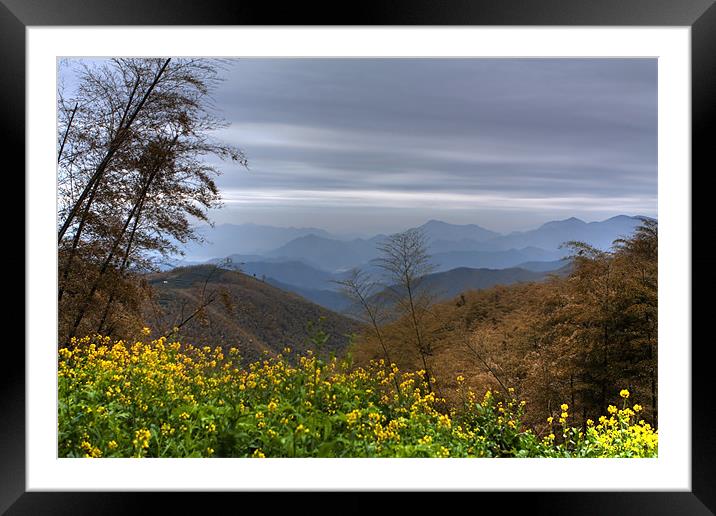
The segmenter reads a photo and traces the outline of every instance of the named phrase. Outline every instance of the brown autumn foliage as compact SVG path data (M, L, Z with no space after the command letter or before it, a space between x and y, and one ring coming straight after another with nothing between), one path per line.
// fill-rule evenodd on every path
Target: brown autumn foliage
M207 221L207 211L220 205L220 196L214 180L219 170L206 163L206 156L213 155L246 165L242 151L209 138L210 132L226 124L213 113L210 95L219 79L220 62L204 59L138 59L113 59L101 65L86 65L79 73L77 90L68 94L60 91L58 106L58 260L59 342L64 345L74 336L98 332L126 337L141 328L141 309L147 290L140 273L152 270L158 260L178 253L177 243L197 238L190 220Z
M545 282L500 286L486 290L465 292L452 301L435 305L426 321L425 333L431 336L433 344L429 362L436 393L450 402L458 400L458 376L465 377L465 384L477 391L514 389L518 397L526 401L526 422L539 431L544 428L546 417L559 415L562 402L569 404L574 426L605 413L608 405L619 401L614 397L622 389L628 389L643 406L645 420L657 424L657 223L647 219L630 238L616 241L610 252L603 252L581 243L569 243L573 256L572 272L566 277L553 276ZM383 344L400 369L423 369L423 358L409 340L411 321L403 318L380 327ZM383 347L377 342L374 331L366 331L357 341L352 351L358 365L384 357Z
M201 265L146 275L153 292L152 301L144 306L144 319L152 331L152 338L167 336L172 339L198 346L222 347L227 350L233 347L239 350L242 359L249 362L265 358L264 353L274 356L282 352L285 347L291 348L293 356L313 350L311 325L326 332L328 336L323 352L342 355L349 343L352 335L360 330L359 323L310 302L297 295L283 291L261 280L239 272L208 265Z

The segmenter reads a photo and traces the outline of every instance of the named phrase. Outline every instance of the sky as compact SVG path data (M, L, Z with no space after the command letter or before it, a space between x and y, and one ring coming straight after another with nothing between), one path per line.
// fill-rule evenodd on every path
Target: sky
M334 232L362 234L389 233L436 219L458 224L473 223L501 232L533 228L547 221L575 216L588 221L601 220L618 214L657 216L657 60L647 59L244 59L234 60L224 72L225 79L213 95L217 111L231 124L215 136L244 150L249 163L249 171L230 163L216 162L222 174L217 181L225 206L211 214L216 222L318 227Z

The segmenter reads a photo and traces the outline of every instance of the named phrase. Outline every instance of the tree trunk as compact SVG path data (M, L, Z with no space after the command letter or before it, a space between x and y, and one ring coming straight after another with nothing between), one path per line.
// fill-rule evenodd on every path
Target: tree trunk
M58 152L58 156L57 161L59 165L61 158L66 141L73 121L75 115L78 108L78 103L76 103L73 109L66 129Z
M121 279L123 273L126 268L134 239L138 226L144 204L144 200L142 203L137 213L136 213L134 222L123 257L122 261L118 270L118 273ZM98 326L97 332L101 333L102 329L109 314L110 309L113 302L116 291L116 283L112 289L102 317Z
M108 150L81 194L70 211L58 234L58 242L61 241L83 203L96 183L100 181L103 175L115 154L121 145L124 136L145 104L154 89L169 63L172 58L168 58L157 73L144 95L131 115L127 120L124 126L120 126L115 136L110 143ZM139 81L138 78L135 88L130 96L125 113L127 112L130 106Z
M98 276L95 280L89 292L81 306L70 333L69 338L73 337L85 315L90 302L98 288L100 283L110 264L114 257L115 253L131 222L137 212L143 206L148 190L159 171L164 164L163 160L154 167L129 215L113 244L108 255L105 259L103 263ZM178 138L177 134L170 145L170 149Z
M75 255L85 223L89 214L89 209L91 204L98 189L99 183L95 183L94 187L93 187L84 210L78 227L73 239L72 245L67 260L62 269L62 278L59 285L58 302L62 300L64 290L64 286L68 280Z

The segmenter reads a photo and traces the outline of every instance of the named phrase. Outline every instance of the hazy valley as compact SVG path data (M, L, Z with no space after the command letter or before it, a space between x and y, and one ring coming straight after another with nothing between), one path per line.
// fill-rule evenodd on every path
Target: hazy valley
M352 268L358 267L381 281L382 271L375 261L380 255L379 246L387 237L381 234L368 238L344 238L316 228L283 228L250 224L236 225L225 224L200 230L205 242L186 246L184 258L163 266L168 271L176 265L188 266L209 263L236 270L283 290L291 292L325 308L341 313L350 309L350 303L340 292L337 282L345 278ZM630 235L640 222L640 218L622 215L598 222L587 222L574 218L548 222L533 230L500 234L475 224L457 225L435 220L429 221L418 228L426 235L434 271L427 279L438 300L446 300L464 291L521 282L542 280L551 273L564 273L569 262L566 258L568 251L560 246L569 241L581 241L607 251L615 239ZM206 253L214 254L211 259L201 260Z

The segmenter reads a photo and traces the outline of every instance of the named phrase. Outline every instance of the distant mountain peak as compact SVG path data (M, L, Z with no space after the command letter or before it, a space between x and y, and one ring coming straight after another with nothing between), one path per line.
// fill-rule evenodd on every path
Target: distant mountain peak
M468 224L455 224L435 219L430 219L424 224L420 227L439 226L445 227L445 226L457 228L478 228L486 231L490 231L480 226L472 223Z
M561 227L569 225L570 226L584 225L588 223L576 217L571 217L566 219L560 220L550 221L543 224L540 228L546 228Z
M433 218L418 228L424 231L431 240L466 241L471 240L477 242L484 241L499 236L499 233L494 232L475 224L454 224L434 219Z
M650 217L649 217L637 215L638 216L633 216L625 215L621 214L621 215L614 216L601 222L618 221L626 221L637 220L648 219L655 220Z
M560 223L580 224L584 224L587 223L583 220L573 216L566 219L556 221L552 221L557 224Z

